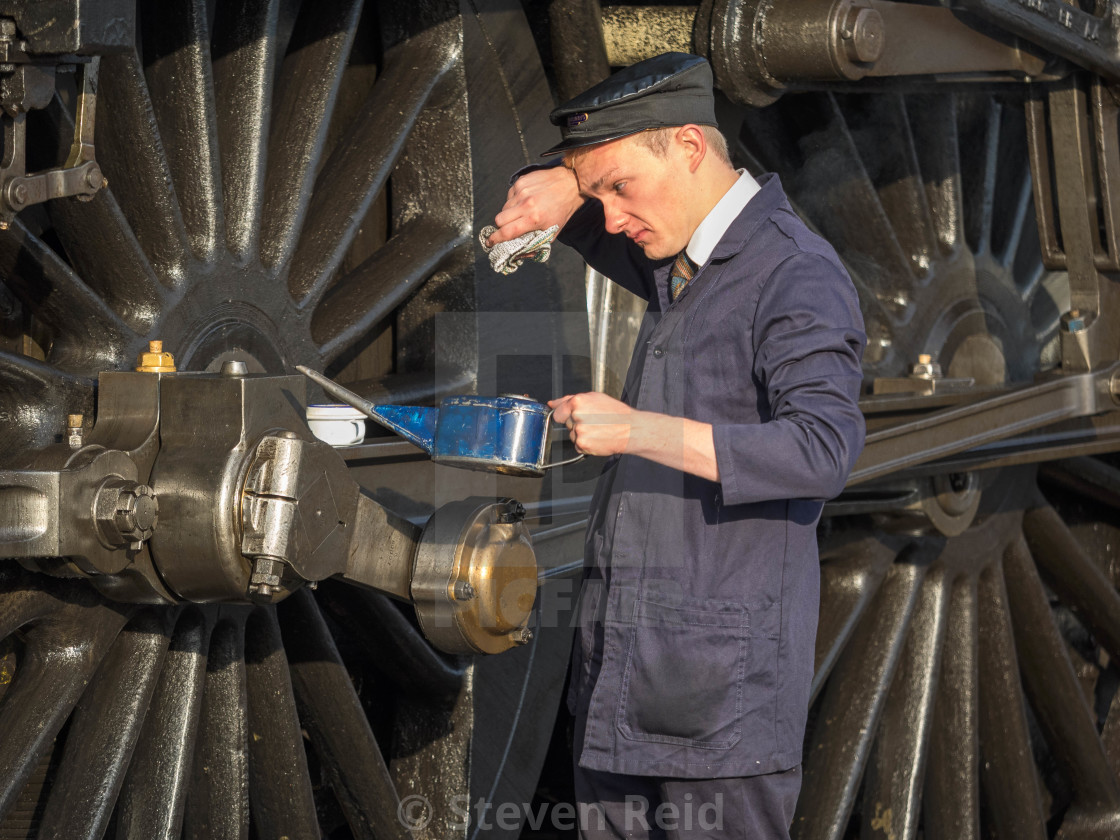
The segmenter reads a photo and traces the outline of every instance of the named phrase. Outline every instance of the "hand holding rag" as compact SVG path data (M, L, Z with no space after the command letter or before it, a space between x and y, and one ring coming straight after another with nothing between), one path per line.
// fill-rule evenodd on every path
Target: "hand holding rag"
M559 225L554 225L545 230L532 231L508 241L491 246L487 244L489 238L497 229L493 226L486 226L480 232L479 239L490 260L493 269L497 272L507 275L515 271L526 260L544 262L548 260L551 252L551 244L559 232Z

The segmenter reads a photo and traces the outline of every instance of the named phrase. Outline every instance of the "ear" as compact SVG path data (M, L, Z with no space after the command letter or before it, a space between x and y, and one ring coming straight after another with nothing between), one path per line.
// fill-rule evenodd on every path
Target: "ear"
M681 152L687 162L690 173L695 172L705 158L707 150L706 137L698 125L688 124L681 127L678 131L675 138Z

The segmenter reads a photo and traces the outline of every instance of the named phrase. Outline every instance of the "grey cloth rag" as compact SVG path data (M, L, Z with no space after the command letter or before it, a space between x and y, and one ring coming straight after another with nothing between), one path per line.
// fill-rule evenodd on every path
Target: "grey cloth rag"
M493 226L485 226L479 234L479 240L488 256L494 271L507 275L517 270L525 259L543 263L548 260L551 252L551 245L559 231L559 225L554 225L545 230L538 230L527 233L508 241L491 246L487 244L487 240L497 229Z

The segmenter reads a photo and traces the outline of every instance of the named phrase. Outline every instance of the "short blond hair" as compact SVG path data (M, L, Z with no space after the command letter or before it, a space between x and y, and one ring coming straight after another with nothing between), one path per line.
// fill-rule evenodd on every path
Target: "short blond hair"
M664 158L667 154L670 142L680 126L647 129L629 136L649 150L655 157ZM716 126L703 125L699 127L704 135L707 146L718 161L731 165L729 150L727 140ZM570 168L581 157L598 144L573 148L564 154L564 165Z

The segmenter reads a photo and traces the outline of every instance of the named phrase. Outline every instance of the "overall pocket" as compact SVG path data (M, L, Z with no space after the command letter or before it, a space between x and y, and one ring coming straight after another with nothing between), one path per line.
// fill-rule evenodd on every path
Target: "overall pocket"
M628 739L727 750L742 738L743 689L750 644L749 612L742 605L730 602L704 601L691 604L666 604L643 599L635 605L634 620L623 675L616 723L621 734Z

